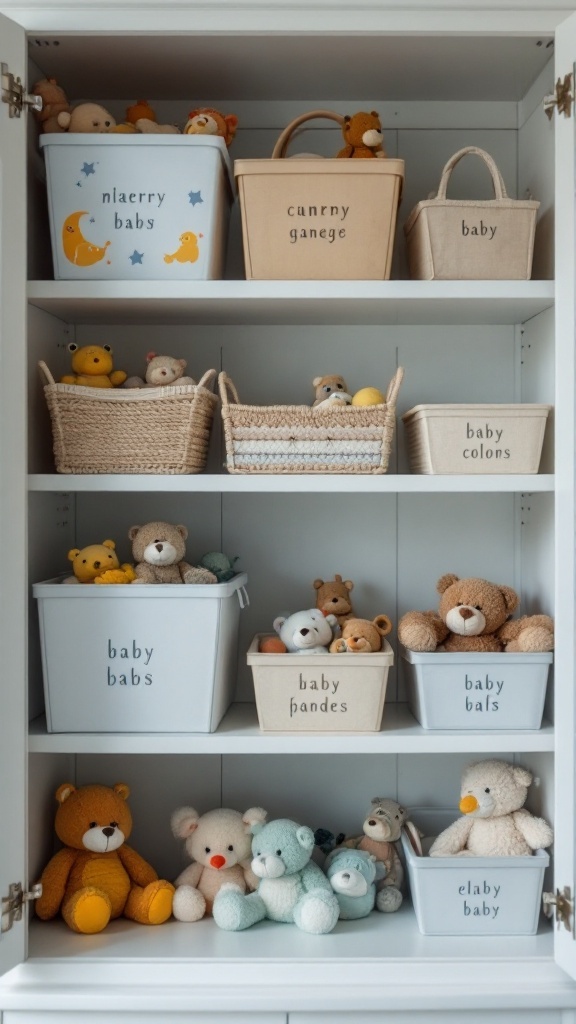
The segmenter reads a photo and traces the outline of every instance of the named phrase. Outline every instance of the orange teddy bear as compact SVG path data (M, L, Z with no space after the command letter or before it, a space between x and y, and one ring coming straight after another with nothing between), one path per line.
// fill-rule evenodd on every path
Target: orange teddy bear
M95 784L77 788L66 782L57 789L56 798L59 804L55 820L56 833L64 846L49 862L41 875L42 895L35 903L37 915L43 920L53 919L60 910L65 921L73 931L88 934L102 932L110 920L122 916L141 924L162 924L171 916L174 887L169 881L159 880L153 868L125 842L132 830L132 817L126 801L130 791L127 785L118 782L113 788Z
M344 139L346 146L336 154L338 158L384 158L386 154L383 147L383 136L381 122L376 111L369 112L359 112L352 116L346 115L342 129Z

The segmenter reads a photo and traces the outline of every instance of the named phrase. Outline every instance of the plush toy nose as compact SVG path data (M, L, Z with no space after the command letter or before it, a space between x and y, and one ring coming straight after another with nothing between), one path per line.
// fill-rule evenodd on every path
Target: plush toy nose
M95 561L94 564L94 568L99 568L101 564L100 561Z
M98 357L94 357L93 361L95 362L93 363L97 363L99 362L99 358Z
M309 632L309 629L307 628L302 628L300 631L300 632L302 636L306 636Z
M375 819L371 819L368 821L368 825L372 827L374 827L376 824L377 823Z
M110 827L106 827L102 829L102 831L105 836L110 837L114 834L115 830L114 828Z
M471 813L480 807L477 800L473 795L469 795L462 798L459 805L459 808L462 813L467 814Z
M156 544L155 546L157 551L160 552L163 550L163 545L161 544Z
M469 608L463 607L459 609L459 613L462 618L466 620L467 619L473 616L473 612Z
M210 866L219 869L224 866L226 862L225 858L220 855L215 855L210 858Z

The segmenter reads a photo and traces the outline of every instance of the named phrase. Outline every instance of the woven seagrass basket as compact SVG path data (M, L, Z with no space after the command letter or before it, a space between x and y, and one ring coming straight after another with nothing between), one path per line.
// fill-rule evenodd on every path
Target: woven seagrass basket
M201 472L205 467L213 415L218 399L212 390L217 370L208 370L197 385L131 389L114 388L104 389L56 383L45 363L40 361L39 366L45 382L44 391L52 422L53 446L57 471L61 473L94 474L184 474Z
M218 383L221 397L228 471L232 473L294 473L383 474L387 470L396 417L396 402L404 371L398 368L388 387L385 404L361 407L353 406L319 407L279 405L267 406L241 405L233 381L223 372L219 374Z

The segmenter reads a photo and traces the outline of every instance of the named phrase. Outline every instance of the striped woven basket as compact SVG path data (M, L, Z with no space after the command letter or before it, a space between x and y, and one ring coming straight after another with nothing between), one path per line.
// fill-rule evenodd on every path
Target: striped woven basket
M197 385L189 385L134 389L103 389L56 383L45 363L41 361L39 366L45 382L44 390L52 422L53 446L57 471L61 473L94 474L185 474L201 472L205 467L213 415L218 400L212 389L217 375L214 369L207 371Z
M225 372L220 373L218 381L222 405L228 471L232 473L285 473L384 474L387 469L396 416L396 402L404 371L398 368L388 387L385 404L365 407L348 406L328 407L290 406L286 405L262 406L241 405L234 385Z

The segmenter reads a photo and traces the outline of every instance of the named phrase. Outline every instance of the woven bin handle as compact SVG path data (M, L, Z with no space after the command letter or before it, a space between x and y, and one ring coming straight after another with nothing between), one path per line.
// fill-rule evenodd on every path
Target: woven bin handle
M38 366L42 375L45 379L45 383L50 385L54 385L55 381L47 365L44 361L40 360L38 363Z
M455 153L448 161L443 170L436 198L440 200L445 200L448 183L453 169L464 156L471 154L479 156L484 161L488 168L492 177L494 193L497 200L507 199L507 194L506 189L500 172L493 158L485 151L478 147L468 146Z
M309 120L320 118L332 119L342 126L344 123L344 116L333 111L320 109L301 115L288 124L279 137L274 147L272 154L272 159L278 159L284 157L293 132L299 126Z
M229 398L230 396L235 404L240 404L238 395L235 386L229 376L223 371L218 375L218 382L219 390L223 406L227 406L229 403Z
M393 408L395 407L399 391L404 375L404 370L402 367L398 367L389 384L386 396L386 401L387 405Z
M214 393L214 383L216 379L217 375L217 371L215 369L207 370L198 382L198 387L203 387L208 389ZM176 380L176 385L178 382Z

